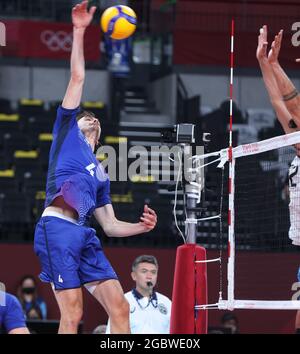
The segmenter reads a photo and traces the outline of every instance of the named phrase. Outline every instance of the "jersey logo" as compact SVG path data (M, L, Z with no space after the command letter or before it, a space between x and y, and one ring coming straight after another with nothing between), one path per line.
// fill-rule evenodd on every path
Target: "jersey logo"
M60 274L59 274L58 278L58 282L61 283L63 283L63 280Z
M296 187L297 184L294 181L293 183L293 178L296 174L297 176L298 170L298 166L291 165L290 169L289 170L289 186L292 187Z
M130 312L131 314L135 312L136 308L135 306L130 306Z
M94 177L95 171L93 169L97 168L96 167L94 163L91 163L91 164L85 167L89 172L93 178L93 175Z
M166 315L168 311L167 310L166 306L164 304L160 303L159 305L158 303L158 308L160 312L161 313L165 315Z

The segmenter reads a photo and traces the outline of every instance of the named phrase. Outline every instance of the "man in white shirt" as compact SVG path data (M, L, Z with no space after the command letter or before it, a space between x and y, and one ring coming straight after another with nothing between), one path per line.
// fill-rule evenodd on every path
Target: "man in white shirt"
M171 303L170 299L154 290L154 288L157 282L158 270L158 263L156 258L151 255L142 255L133 260L131 276L137 285L133 289L125 294L125 297L130 305L130 328L132 334L170 334ZM110 334L110 321L108 321L107 329L106 333Z

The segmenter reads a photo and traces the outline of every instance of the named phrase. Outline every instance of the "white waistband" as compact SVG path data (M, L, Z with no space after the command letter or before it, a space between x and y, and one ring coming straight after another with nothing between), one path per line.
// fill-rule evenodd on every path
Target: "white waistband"
M71 222L77 225L78 225L78 224L77 220L64 215L57 212L48 210L44 210L44 213L43 211L42 217L47 216L53 216L58 218L63 219L67 221Z

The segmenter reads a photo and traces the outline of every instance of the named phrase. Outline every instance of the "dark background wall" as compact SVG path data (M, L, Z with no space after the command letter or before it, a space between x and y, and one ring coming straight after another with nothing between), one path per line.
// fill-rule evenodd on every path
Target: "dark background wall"
M181 0L177 2L174 30L174 63L182 65L190 64L195 65L208 65L225 66L229 65L231 19L235 19L235 67L257 67L257 61L255 56L259 29L265 23L269 28L269 45L276 34L282 29L284 30L284 38L280 58L281 62L285 68L298 68L295 60L299 53L299 47L294 47L291 41L293 33L292 24L299 21L299 3L295 1L267 1L263 0L257 1L201 1Z

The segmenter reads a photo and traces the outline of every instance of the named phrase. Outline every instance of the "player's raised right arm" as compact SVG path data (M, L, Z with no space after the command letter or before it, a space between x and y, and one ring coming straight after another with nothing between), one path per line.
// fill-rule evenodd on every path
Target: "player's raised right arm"
M281 47L282 38L283 34L283 30L281 30L275 37L268 55L268 60L270 64L274 74L280 91L286 106L299 125L300 121L300 97L297 90L294 85L281 66L278 59Z
M270 100L273 107L276 113L277 117L281 124L286 134L296 130L289 126L289 122L293 119L291 115L283 101L282 96L272 69L267 57L267 26L263 26L260 30L260 33L258 39L258 45L256 54L262 73L264 82L269 95Z
M85 74L84 47L84 36L86 29L91 22L96 9L96 7L91 7L89 11L87 10L88 1L84 1L72 8L72 12L73 34L73 40L71 58L71 76L65 96L62 105L64 108L71 109L77 108L80 104L83 89Z

